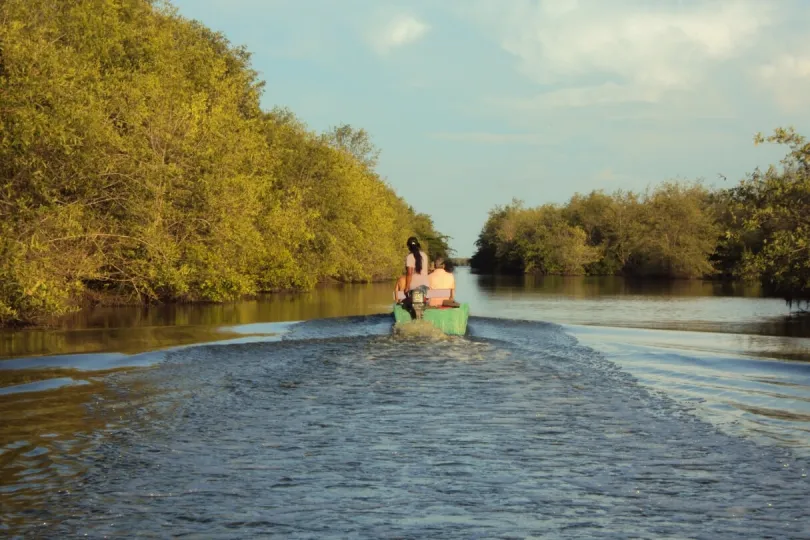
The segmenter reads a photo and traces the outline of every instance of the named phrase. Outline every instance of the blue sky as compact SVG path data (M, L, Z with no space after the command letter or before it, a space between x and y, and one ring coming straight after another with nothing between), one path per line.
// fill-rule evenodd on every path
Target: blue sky
M637 190L667 179L704 179L707 184L732 184L756 167L780 161L784 148L752 145L753 134L791 125L810 136L810 0L171 0L181 14L222 32L236 45L246 45L253 55L253 66L266 82L263 107L287 106L312 129L322 131L344 122L367 129L382 152L377 171L418 210L432 215L439 230L453 237L451 244L461 257L469 255L489 209L517 197L529 205L567 201L575 192Z

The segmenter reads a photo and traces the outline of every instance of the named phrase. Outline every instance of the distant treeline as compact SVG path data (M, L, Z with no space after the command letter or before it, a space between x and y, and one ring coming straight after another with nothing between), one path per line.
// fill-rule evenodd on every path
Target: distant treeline
M222 301L262 291L311 288L321 280L364 281L394 276L402 270L407 236L417 235L431 256L448 255L447 238L436 231L429 216L417 213L374 172L378 152L365 132L344 124L324 134L311 133L290 111L260 109L261 82L250 66L250 54L199 23L182 18L169 4L150 0L2 0L0 10L0 325L41 321L68 312L85 301L149 302L156 301Z
M810 296L810 144L793 130L779 128L770 137L756 136L757 144L766 141L788 145L790 150L780 167L772 166L766 171L757 170L730 189L708 189L698 182L667 182L641 193L619 191L609 194L595 190L586 195L575 194L566 205L549 204L526 209L520 200L492 209L476 243L478 249L470 261L473 271L570 275L623 275L677 278L721 278L759 281L769 293L780 295L789 301L806 301Z

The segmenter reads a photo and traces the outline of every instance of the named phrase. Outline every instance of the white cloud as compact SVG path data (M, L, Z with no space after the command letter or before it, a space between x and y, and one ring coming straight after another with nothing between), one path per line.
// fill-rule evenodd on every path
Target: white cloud
M531 99L513 102L516 109L529 109L565 107L569 108L632 102L641 103L656 103L661 95L661 90L649 87L617 84L612 82L608 82L599 85L565 88L544 93Z
M387 22L375 24L369 36L372 47L380 54L385 54L394 49L417 41L423 37L430 29L429 25L413 16L404 14L401 14L388 18Z
M431 138L444 140L490 144L511 144L544 145L557 143L561 140L558 136L533 133L504 133L472 131L464 131L460 132L435 132L428 134Z
M631 175L615 171L612 167L608 166L594 172L591 178L597 189L603 189L607 191L627 185L638 180L639 179Z
M704 2L665 0L648 1L640 0L512 0L481 0L475 13L479 22L493 32L502 49L517 58L520 72L539 85L551 87L533 103L538 107L572 107L636 102L657 103L671 93L697 90L716 67L743 56L756 44L756 38L772 21L773 3L759 0L735 0Z
M810 54L798 55L785 53L761 65L755 70L755 74L761 86L771 93L780 107L787 112L791 112L803 110L810 105ZM799 50L808 51L807 46Z

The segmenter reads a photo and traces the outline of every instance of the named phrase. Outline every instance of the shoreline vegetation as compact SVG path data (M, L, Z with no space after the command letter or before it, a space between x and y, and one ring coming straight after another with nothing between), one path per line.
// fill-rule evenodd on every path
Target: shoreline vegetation
M320 134L311 131L287 108L261 109L260 100L265 84L250 66L250 53L198 22L182 17L169 2L154 0L73 1L4 0L0 10L0 327L46 325L87 306L231 301L271 292L310 290L323 283L361 283L392 279L400 273L406 237L417 236L430 256L452 257L447 236L437 231L431 218L410 206L375 170L380 152L366 131L344 123ZM810 143L791 129L780 129L755 141L785 144L791 149L780 167L754 172L732 189L709 190L697 182L667 182L641 193L628 192L575 194L567 204L526 208L520 200L492 209L478 239L474 257L451 259L475 272L556 275L620 275L645 277L758 281L768 293L807 308L810 287Z
M726 189L709 189L697 181L674 181L661 183L641 193L620 190L610 194L597 189L585 195L575 194L565 205L549 204L528 208L519 200L492 208L476 242L477 249L470 261L472 272L550 275L614 275L651 278L729 280L759 283L766 294L783 298L791 309L795 306L803 313L810 307L810 142L791 128L777 128L770 136L756 135L755 144L766 142L785 145L790 149L779 167L772 165L765 171L757 169L733 187Z
M185 19L170 3L153 0L76 1L6 0L0 4L0 322L0 326L44 325L83 307L99 304L141 304L171 302L222 302L267 292L311 289L322 282L354 283L393 278L401 272L406 238L417 235L430 256L451 256L447 236L437 232L430 216L415 211L375 170L379 152L365 130L342 124L322 134L312 132L287 109L262 110L259 100L265 84L250 66L250 53L194 20Z

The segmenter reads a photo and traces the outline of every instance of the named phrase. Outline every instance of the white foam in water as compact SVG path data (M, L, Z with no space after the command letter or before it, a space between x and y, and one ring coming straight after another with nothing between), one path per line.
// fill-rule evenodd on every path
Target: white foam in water
M407 322L399 322L394 325L393 330L395 335L406 337L415 337L433 340L445 340L449 337L444 332L429 322L422 320L416 320Z
M56 389L68 386L87 385L89 381L78 380L68 377L62 377L58 378L54 378L6 387L0 388L0 395L4 395L20 393L37 392Z
M136 370L113 378L114 396L92 404L93 415L108 427L81 439L87 446L71 457L58 441L38 440L6 453L8 462L31 474L12 478L10 501L0 519L16 527L5 532L53 537L114 536L138 529L141 535L239 536L456 538L527 537L579 538L602 537L683 538L800 537L808 518L806 464L783 449L760 447L743 438L729 436L686 413L672 400L648 391L628 374L553 324L470 318L470 336L439 339L397 336L390 316L317 320L291 326L282 340L268 335L270 341L181 348L153 370ZM59 479L48 465L54 461L73 466L76 481ZM700 378L711 376L705 360L695 356Z
M299 324L304 321L288 321L284 322L262 323L254 323L220 327L219 330L223 332L242 334L255 334L259 337L276 337L280 339L282 335L287 333L293 325Z
M299 321L276 323L258 323L219 328L220 331L246 335L245 337L219 340L211 342L187 344L134 354L126 354L113 352L14 358L0 361L0 370L57 369L67 369L85 372L100 371L123 368L151 367L164 361L169 353L197 347L216 345L230 345L278 341ZM83 384L88 382L67 377L60 377L29 383L0 388L0 395L51 390L62 387Z
M711 425L683 414L673 401L652 395L634 379L554 325L509 321L471 320L474 336L443 340L394 336L389 316L386 335L377 335L384 321L370 318L313 321L297 326L285 340L184 350L156 369L119 377L117 387L125 400L130 379L132 397L148 396L137 404L146 422L115 438L102 437L71 497L57 497L39 513L25 514L29 531L56 537L117 535L133 529L147 535L263 536L337 538L353 537L454 538L528 537L579 538L603 537L682 538L798 537L808 516L803 464L781 452L716 432Z

